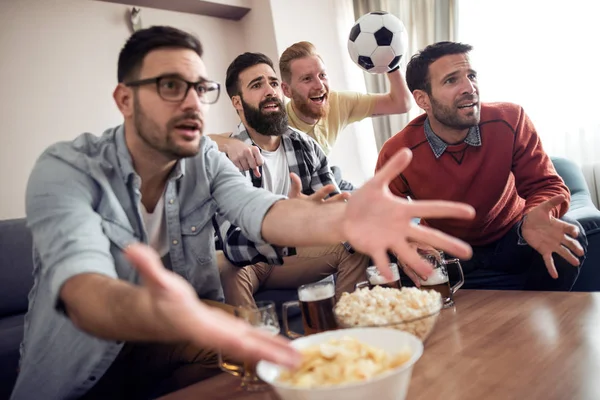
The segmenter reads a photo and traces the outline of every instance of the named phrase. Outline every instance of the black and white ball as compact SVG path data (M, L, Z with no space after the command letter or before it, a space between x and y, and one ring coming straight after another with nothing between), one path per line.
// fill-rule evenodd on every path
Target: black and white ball
M368 13L360 17L355 23L350 32L348 43L348 49L351 59L359 66L370 73L384 73L389 71L396 67L400 62L407 48L408 38L404 25L401 20L392 14L382 11L377 11Z

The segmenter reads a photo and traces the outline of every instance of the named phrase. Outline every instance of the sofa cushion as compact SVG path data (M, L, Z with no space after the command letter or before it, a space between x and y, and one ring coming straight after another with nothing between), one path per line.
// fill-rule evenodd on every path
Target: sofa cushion
M20 314L26 312L28 304L28 294L33 284L32 240L30 232L26 226L25 219L0 220L0 277L0 317L8 315Z
M19 349L23 336L23 331L24 315L15 315L15 316L0 318L0 399L8 398L16 379L19 359Z

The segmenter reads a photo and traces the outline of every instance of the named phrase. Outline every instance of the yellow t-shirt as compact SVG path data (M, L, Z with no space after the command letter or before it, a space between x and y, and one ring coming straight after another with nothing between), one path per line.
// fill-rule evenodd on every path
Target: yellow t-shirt
M330 109L328 115L318 121L313 125L305 123L298 117L293 109L290 101L286 104L286 108L289 119L290 126L303 132L314 138L320 145L326 155L329 154L339 134L347 125L365 118L371 116L375 103L376 95L353 92L338 92L330 91L328 100Z

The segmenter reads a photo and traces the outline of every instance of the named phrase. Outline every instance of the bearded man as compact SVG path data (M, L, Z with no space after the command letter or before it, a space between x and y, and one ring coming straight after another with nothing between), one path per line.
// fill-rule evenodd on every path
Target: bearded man
M336 201L346 199L348 194L339 194L326 157L317 142L310 137L288 126L288 117L282 100L283 94L271 60L262 53L244 53L236 58L227 69L226 86L228 94L241 120L237 130L231 137L246 143L262 156L264 163L256 169L242 171L256 187L261 187L275 194L293 197L310 197L317 201ZM347 251L342 243L326 247L292 248L283 249L281 258L277 253L260 252L260 247L246 245L248 240L239 229L223 218L217 217L224 253L228 261L220 264L222 282L226 303L237 306L254 304L253 295L259 288L272 289L296 288L301 285L317 281L333 273L337 273L336 298L346 291L352 291L356 283L364 279L369 260L366 255ZM253 249L252 255L238 249Z

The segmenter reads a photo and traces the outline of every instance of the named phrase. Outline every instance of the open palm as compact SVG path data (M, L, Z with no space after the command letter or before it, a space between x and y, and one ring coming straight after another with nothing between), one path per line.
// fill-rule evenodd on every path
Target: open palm
M176 337L183 341L190 342L201 348L220 349L225 353L245 361L255 362L263 359L290 367L297 365L299 356L286 339L280 336L272 336L219 309L210 307L199 301L191 285L180 276L164 268L157 253L146 245L136 244L129 247L126 253L128 258L139 272L144 284L139 290L145 290L155 316L169 332L169 337Z
M469 245L435 229L415 224L412 218L445 218L472 219L476 213L470 205L445 201L408 201L393 195L389 189L389 183L409 165L413 154L407 149L403 149L394 155L381 170L349 199L343 226L344 233L354 248L372 257L382 274L389 274L385 267L388 263L387 251L393 251L401 262L411 268L420 276L428 277L432 270L431 265L420 257L412 243L417 242L443 250L462 258L470 258L472 251Z
M526 215L521 230L523 239L542 256L549 274L556 279L558 276L552 255L554 253L558 254L573 266L579 266L579 260L576 256L583 256L584 251L578 241L574 239L578 236L578 227L560 220L553 217L551 213L554 208L563 203L567 199L562 195L558 195L535 207Z

